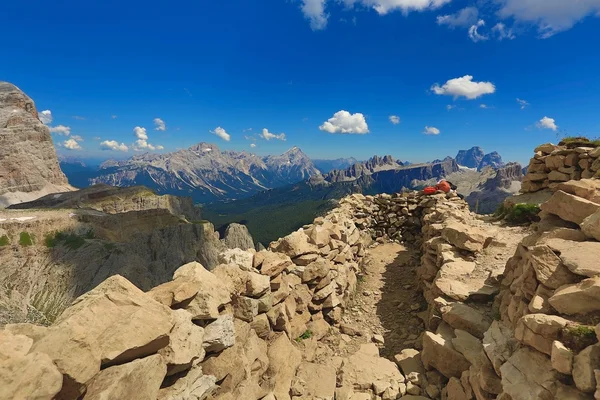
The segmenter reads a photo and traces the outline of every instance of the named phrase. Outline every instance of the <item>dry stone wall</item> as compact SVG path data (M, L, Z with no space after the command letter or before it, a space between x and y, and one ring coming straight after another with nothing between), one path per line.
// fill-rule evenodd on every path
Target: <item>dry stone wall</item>
M113 276L77 300L48 328L25 324L6 325L0 334L0 399L26 398L47 399L216 399L281 400L336 399L343 400L436 399L461 400L588 399L599 398L600 350L596 334L600 334L600 270L597 265L600 230L600 185L594 179L561 183L552 198L542 206L542 219L532 234L522 241L508 264L497 262L506 251L509 228L493 225L469 212L467 204L452 193L427 196L416 193L372 196L352 195L342 200L337 208L295 232L271 244L266 251L231 249L219 254L219 264L212 272L195 262L179 267L171 280L144 293L121 276ZM395 240L422 250L417 284L421 289L428 308L419 315L427 329L411 349L404 349L393 361L380 357L376 343L363 344L355 354L319 362L296 342L308 338L314 345L338 330L355 292L363 258L377 243Z
M566 146L557 146L550 143L536 147L534 156L530 161L527 173L523 181L522 192L526 193L535 192L548 188L553 189L562 182L573 180L587 179L595 177L600 167L600 147L581 147L569 148Z

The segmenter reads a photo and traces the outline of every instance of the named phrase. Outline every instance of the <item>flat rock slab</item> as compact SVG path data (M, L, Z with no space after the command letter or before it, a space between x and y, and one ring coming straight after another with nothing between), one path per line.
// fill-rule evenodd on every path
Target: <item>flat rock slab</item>
M546 243L551 249L559 253L563 264L574 274L590 277L600 275L600 242L594 242L590 241L582 242L576 242L558 239L549 239Z

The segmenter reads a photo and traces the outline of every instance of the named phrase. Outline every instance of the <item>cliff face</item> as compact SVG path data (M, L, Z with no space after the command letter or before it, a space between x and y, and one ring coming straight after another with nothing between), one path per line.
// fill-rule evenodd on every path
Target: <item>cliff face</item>
M7 82L0 82L0 207L5 206L25 200L31 200L45 194L54 192L70 190L67 180L60 168L49 130L39 119L33 100L15 86Z

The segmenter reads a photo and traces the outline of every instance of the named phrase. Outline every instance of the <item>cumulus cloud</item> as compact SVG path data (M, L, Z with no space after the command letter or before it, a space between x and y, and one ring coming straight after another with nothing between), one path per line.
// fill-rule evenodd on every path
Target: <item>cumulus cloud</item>
M82 149L78 142L78 141L73 138L72 138L65 140L62 145L65 149L72 150L80 150Z
M538 129L549 129L553 131L557 131L558 129L555 119L546 116L540 120L537 124Z
M334 114L332 118L322 124L319 128L322 131L334 134L334 133L349 134L366 134L370 132L364 115L360 113L351 114L349 111L341 110Z
M389 12L399 10L406 14L412 11L422 11L439 8L451 2L453 0L345 0L346 5L351 5L355 3L360 3L365 6L373 8L378 14L383 15L387 14Z
M55 133L59 135L69 136L71 131L71 128L67 126L62 125L58 125L54 127L49 127L49 129L51 133Z
M501 18L512 18L516 21L524 23L528 23L536 25L539 33L542 38L548 38L560 32L568 30L574 25L586 17L592 15L600 16L600 1L596 0L495 0L501 5L497 15Z
M116 119L119 117L116 115L111 115L111 119Z
M311 29L315 31L324 29L327 25L329 15L325 13L325 6L326 0L302 0L302 4L301 9L304 15L310 22Z
M447 105L446 107L447 111L452 111L450 110L454 109L458 107L455 105Z
M251 148L255 148L257 145L255 143L251 143L250 146Z
M134 129L134 134L137 139L132 148L137 151L149 150L151 151L164 149L164 147L160 145L155 145L148 143L148 136L146 128L136 126Z
M442 132L438 129L439 128L426 126L423 132L424 134L429 135L438 135Z
M452 28L459 27L468 27L473 25L477 23L479 13L477 7L467 7L455 13L447 15L441 15L437 17L437 25L446 25Z
M214 131L208 131L211 133L216 135L222 139L226 141L230 141L231 137L226 131L226 130L221 127L217 127Z
M38 116L39 118L42 123L47 125L48 124L52 123L53 120L52 113L50 110L44 110L40 112L39 111Z
M468 32L470 39L474 42L485 41L489 39L489 37L481 34L479 33L478 29L486 25L484 20L479 20L478 22L470 27Z
M389 115L389 120L392 124L396 125L400 123L400 117L395 115L391 115L390 117Z
M86 120L86 118L81 116L72 116L73 119L78 120Z
M155 118L153 121L153 122L155 126L155 130L160 131L166 131L166 126L165 122L161 119L159 118Z
M520 106L521 110L523 110L530 105L527 101L517 98L516 100L517 102Z
M473 76L466 75L460 78L450 79L441 87L437 84L433 85L431 89L436 95L445 95L454 96L455 98L462 97L472 100L487 94L494 94L496 89L493 83L489 82L473 82Z
M102 142L101 141L100 146L101 150L106 150L119 151L126 152L129 150L127 145L123 143L118 143L117 141L113 140L106 140Z
M506 39L512 40L516 37L513 32L512 28L508 29L504 23L499 22L492 28L492 32L499 41Z
M285 133L275 134L269 132L267 128L264 128L259 136L268 141L272 139L278 139L276 140L286 141L286 137Z
M77 135L72 135L71 138L72 139L78 142L84 141L84 140L81 136Z
M480 104L480 108L483 109L489 109L490 107L485 104L481 103L483 104Z

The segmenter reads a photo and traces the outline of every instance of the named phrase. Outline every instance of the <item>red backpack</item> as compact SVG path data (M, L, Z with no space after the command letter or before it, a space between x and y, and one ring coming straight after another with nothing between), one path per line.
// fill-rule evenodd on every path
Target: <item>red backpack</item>
M437 191L438 190L434 187L426 187L425 189L424 187L423 193L426 195L431 195L436 193Z

